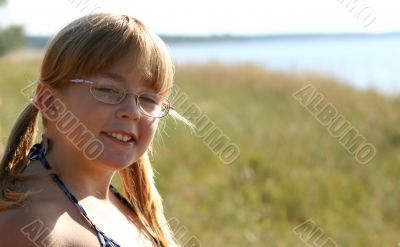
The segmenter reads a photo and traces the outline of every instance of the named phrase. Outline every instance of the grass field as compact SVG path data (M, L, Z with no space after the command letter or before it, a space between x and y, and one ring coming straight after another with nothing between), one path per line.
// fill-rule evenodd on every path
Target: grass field
M330 238L339 246L363 247L368 246L396 246L400 239L400 216L398 212L400 199L400 163L400 98L384 96L372 91L360 91L341 84L337 80L314 74L287 74L262 68L255 65L224 65L216 63L199 65L177 65L176 82L189 97L190 102L195 104L235 143L240 147L240 157L232 165L227 165L184 125L167 118L162 138L156 142L153 163L157 172L157 184L163 196L167 218L178 220L181 228L187 229L187 233L176 236L183 242L193 235L205 246L307 246L292 229L308 220L315 222L323 231L323 238ZM377 150L376 158L367 165L361 165L328 132L292 95L307 84L312 84L338 109ZM28 61L1 59L0 64L0 99L1 143L4 143L14 120L28 100L19 92L28 82L37 79L40 62L33 60ZM309 239L308 246L321 246L313 243Z

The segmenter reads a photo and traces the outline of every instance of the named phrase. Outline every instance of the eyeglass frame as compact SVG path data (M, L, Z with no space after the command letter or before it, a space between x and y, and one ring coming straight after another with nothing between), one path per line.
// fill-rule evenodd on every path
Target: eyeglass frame
M124 101L127 97L129 95L134 95L135 97L135 101L136 105L141 113L149 117L156 118L160 118L164 117L169 114L170 109L171 110L175 110L175 107L171 105L170 101L165 97L158 94L156 94L160 97L167 103L165 108L166 110L164 114L165 115L157 116L152 116L147 113L138 105L139 99L139 97L143 94L138 94L129 92L126 88L120 87L122 88L124 93L123 96L119 102L114 104L113 103L109 103L99 100L94 94L92 90L92 87L96 82L89 80L85 79L81 79L75 78L77 79L70 79L66 81L71 82L75 84L88 84L91 86L89 92L90 90L91 95L98 101L106 104L113 105L117 105Z

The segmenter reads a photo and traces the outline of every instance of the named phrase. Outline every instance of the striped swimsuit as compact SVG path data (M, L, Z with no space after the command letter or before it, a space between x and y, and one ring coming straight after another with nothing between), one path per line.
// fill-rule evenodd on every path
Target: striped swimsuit
M113 239L109 237L96 226L89 218L86 212L83 208L79 203L75 196L71 193L59 177L55 174L51 174L53 180L60 188L72 203L77 207L81 214L89 224L95 231L101 247L122 247L113 240ZM44 139L45 146L40 143L34 145L31 149L28 156L29 160L40 160L42 165L48 170L52 169L50 165L46 159L45 156L48 150L48 140ZM126 205L131 208L133 208L128 201L110 184L110 191L114 194ZM155 238L154 241L159 244L156 245L159 247L161 246Z

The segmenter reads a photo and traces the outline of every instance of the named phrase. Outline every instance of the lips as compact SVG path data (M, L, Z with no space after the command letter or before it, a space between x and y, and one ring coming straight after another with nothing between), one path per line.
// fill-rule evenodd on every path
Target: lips
M114 130L110 131L107 131L101 132L111 138L120 142L127 143L131 143L136 142L137 138L136 135L130 132L121 130Z

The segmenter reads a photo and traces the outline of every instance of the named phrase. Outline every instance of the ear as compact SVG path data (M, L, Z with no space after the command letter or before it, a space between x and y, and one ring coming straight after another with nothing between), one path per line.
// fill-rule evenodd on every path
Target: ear
M40 111L43 117L47 120L51 121L55 121L65 112L66 108L65 104L61 101L55 89L52 87L41 82L39 82L35 95L34 99L32 100L32 104Z

